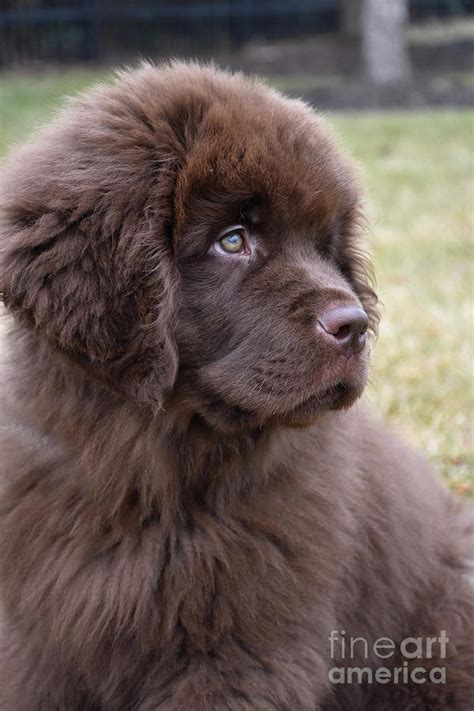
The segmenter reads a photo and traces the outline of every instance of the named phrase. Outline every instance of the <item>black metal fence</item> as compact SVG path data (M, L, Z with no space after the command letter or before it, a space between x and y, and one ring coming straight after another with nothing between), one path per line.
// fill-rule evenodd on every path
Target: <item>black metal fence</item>
M106 61L129 56L157 57L195 54L203 56L237 48L253 38L269 40L286 37L296 37L335 30L339 26L341 9L339 0L210 0L206 1L179 0L0 0L0 66L16 66L27 63L46 62ZM411 11L414 16L460 14L474 11L474 0L411 0Z

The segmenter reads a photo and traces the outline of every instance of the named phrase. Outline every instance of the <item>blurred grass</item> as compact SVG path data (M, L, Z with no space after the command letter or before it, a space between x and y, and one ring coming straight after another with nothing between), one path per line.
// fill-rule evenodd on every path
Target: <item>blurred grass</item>
M380 336L373 355L372 382L368 397L380 411L417 446L426 451L450 486L463 495L474 492L473 399L473 249L474 145L473 139L474 111L454 111L391 113L333 114L329 116L347 148L358 161L368 196L368 213L372 231L369 238L375 259L379 295L384 305ZM32 76L11 75L0 78L0 156L15 142L23 139L37 122L48 117L64 96L80 90L102 76L84 71ZM278 88L286 88L282 79Z
M379 295L384 305L379 340L373 354L373 376L369 396L376 406L433 459L448 482L461 493L474 493L473 418L473 218L474 174L473 111L444 111L418 114L348 115L334 117L334 121L347 146L359 162L363 179L368 191L368 216L372 228L371 245L374 252Z
M0 156L4 155L12 143L23 140L37 123L48 118L66 96L76 93L97 80L101 80L106 75L85 71L55 72L35 75L11 74L0 78Z

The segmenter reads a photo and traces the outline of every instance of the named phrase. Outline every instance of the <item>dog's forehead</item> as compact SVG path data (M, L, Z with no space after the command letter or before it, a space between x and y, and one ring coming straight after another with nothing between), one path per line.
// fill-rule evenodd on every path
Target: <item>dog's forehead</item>
M340 210L353 199L353 181L351 169L324 126L310 110L299 102L288 100L270 93L250 97L243 94L210 100L207 109L201 117L201 122L189 151L178 191L182 216L200 200L204 203L219 202L223 205L232 202L245 205L264 204L283 219L302 224L333 221ZM259 214L253 210L248 216Z

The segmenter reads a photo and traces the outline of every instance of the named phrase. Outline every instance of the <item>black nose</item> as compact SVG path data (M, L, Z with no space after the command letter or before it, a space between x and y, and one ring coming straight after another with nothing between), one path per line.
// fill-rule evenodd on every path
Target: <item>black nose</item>
M344 306L332 308L323 313L318 319L318 326L322 328L325 333L332 337L332 341L341 351L348 352L360 352L363 348L365 344L368 325L368 316L362 308L353 306Z

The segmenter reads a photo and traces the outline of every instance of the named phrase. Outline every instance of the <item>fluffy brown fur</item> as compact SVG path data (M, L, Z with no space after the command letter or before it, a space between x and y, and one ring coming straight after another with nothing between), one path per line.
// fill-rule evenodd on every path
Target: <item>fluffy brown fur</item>
M343 352L317 324L330 307L365 308L372 333L377 325L376 301L358 239L359 194L350 167L320 119L309 108L244 78L186 63L122 73L113 85L95 89L76 100L8 162L1 205L1 285L11 322L2 366L0 544L1 603L0 702L1 711L238 711L469 709L473 685L470 651L471 591L465 571L469 521L459 506L419 459L354 404L367 378L368 346ZM350 663L330 656L330 630L368 639L449 635L448 659L414 659L411 666L447 665L447 684L331 685L328 669ZM249 242L242 254L223 253L221 232L237 223ZM353 666L377 666L380 658L349 660Z

